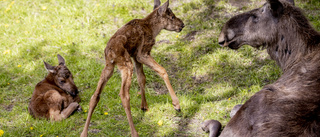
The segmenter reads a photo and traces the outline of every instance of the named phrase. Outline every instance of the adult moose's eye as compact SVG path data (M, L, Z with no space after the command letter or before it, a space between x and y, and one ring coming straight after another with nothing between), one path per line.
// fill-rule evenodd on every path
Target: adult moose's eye
M255 24L256 23L260 20L259 19L256 15L252 15L252 20Z

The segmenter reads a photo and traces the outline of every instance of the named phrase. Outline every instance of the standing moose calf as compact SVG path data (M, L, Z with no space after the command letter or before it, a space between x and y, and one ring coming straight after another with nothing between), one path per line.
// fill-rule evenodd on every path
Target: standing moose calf
M106 64L103 70L95 92L94 93L90 101L88 114L84 129L81 135L83 137L87 136L88 128L93 111L97 104L100 98L100 93L113 73L116 64L121 73L122 82L121 84L120 97L128 119L131 131L131 135L135 137L139 136L134 126L131 114L129 90L130 88L133 70L133 64L130 57L132 57L135 65L138 81L140 87L142 100L141 107L142 110L147 110L148 106L145 97L145 87L146 79L143 70L143 64L149 67L153 70L157 72L164 81L169 91L173 105L176 110L180 111L179 101L170 83L166 70L161 66L151 57L150 52L155 42L155 37L159 34L162 29L179 32L184 28L184 23L178 18L175 15L168 6L169 6L169 1L168 1L160 7L160 0L154 0L154 11L146 17L142 19L136 19L132 20L118 30L110 39L105 49L105 58Z
M46 78L37 84L33 93L28 109L30 114L35 118L43 118L50 119L56 121L62 120L66 118L72 114L76 110L81 108L79 104L80 100L77 87L73 81L73 77L71 73L65 65L65 61L63 57L58 54L59 66L52 66L45 62L44 63L45 67L49 73Z

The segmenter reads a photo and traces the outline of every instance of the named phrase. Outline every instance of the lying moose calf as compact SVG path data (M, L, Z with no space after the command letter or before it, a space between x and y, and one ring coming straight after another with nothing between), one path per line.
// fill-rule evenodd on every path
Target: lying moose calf
M66 118L72 114L76 110L82 110L79 104L80 98L78 95L78 90L75 84L71 73L65 65L65 61L63 57L58 54L59 66L52 66L45 62L44 63L45 67L49 73L46 78L37 84L33 93L28 109L30 114L35 118L44 118L56 121L62 120Z

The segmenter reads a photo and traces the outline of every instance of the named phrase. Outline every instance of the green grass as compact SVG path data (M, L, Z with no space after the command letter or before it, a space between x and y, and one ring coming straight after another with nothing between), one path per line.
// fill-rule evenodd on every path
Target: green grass
M4 131L3 136L80 136L87 116L86 112L77 112L66 120L55 122L33 119L26 110L35 85L45 77L47 73L43 64L43 60L57 66L57 54L61 54L66 60L67 65L73 74L75 82L79 88L82 101L80 105L87 111L90 99L95 89L102 70L104 66L104 55L103 51L108 40L122 25L135 18L142 18L152 11L153 5L153 0L110 0L106 1L90 0L69 1L61 0L28 0L20 1L0 0L0 100L0 130ZM171 2L170 6L175 14L185 22L186 26L181 33L162 31L157 38L157 43L154 47L152 54L156 61L167 69L171 82L180 101L182 112L178 113L173 108L163 80L153 71L145 67L145 73L147 78L146 91L146 96L150 111L144 112L140 110L141 99L138 94L139 88L135 74L134 74L130 91L133 121L140 136L208 136L200 129L200 123L208 119L217 119L224 125L230 120L229 113L233 106L244 102L265 85L274 82L281 74L280 70L267 54L265 50L257 50L245 45L237 51L219 47L217 40L222 26L231 16L262 6L261 0L249 0L244 3L236 3L231 0L214 1L210 0L177 0ZM101 99L94 112L89 130L89 136L130 136L130 131L126 116L119 97L121 79L119 72L115 71L113 76L108 82L101 95ZM302 8L315 28L320 31L319 11L320 2L316 0L297 0L296 5ZM157 124L160 121L164 122L161 126ZM159 42L164 40L170 43Z

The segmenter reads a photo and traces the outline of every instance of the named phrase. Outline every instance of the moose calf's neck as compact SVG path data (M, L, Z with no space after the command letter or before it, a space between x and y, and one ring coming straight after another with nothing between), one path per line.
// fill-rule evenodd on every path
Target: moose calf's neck
M144 25L152 31L152 39L156 39L154 38L159 34L162 29L164 29L164 24L160 21L158 16L160 15L157 15L157 10L154 10L153 12L146 17L142 19L141 20L143 24L140 25Z
M49 73L45 78L45 81L53 85L56 85L54 80L55 78L54 74L53 73Z

